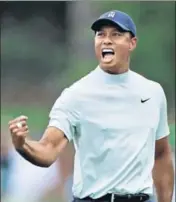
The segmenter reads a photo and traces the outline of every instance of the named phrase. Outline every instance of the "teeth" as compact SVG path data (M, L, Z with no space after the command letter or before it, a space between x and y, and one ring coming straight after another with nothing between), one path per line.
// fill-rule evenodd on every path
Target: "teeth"
M111 49L103 49L102 52L104 53L108 53L106 52L110 53L114 53L115 52Z

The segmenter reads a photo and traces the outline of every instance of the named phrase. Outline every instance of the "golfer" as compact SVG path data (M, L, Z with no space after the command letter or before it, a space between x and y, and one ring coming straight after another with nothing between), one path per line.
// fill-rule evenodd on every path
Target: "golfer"
M87 75L63 91L55 103L50 113L50 120L42 138L38 141L34 141L29 138L29 130L27 124L27 116L21 116L9 122L9 126L12 136L12 140L17 152L27 160L36 165L42 167L47 167L55 162L59 154L66 146L72 140L75 148L73 189L74 202L83 202L148 202L153 195L153 186L155 185L159 202L171 202L174 180L174 174L171 154L171 150L168 140L169 130L167 116L167 105L165 95L161 85L144 77L133 71L130 65L130 56L137 46L137 38L136 27L133 21L129 15L120 11L110 11L100 16L94 23L90 26L95 33L95 51L97 59L99 63L97 67ZM146 61L141 61L141 65L145 62Z

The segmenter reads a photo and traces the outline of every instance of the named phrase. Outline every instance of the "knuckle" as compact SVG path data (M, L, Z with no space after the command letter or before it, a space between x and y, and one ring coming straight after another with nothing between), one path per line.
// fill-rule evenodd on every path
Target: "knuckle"
M16 129L12 129L12 132L15 133L16 131Z
M15 128L14 125L15 124L11 124L9 127L9 129L11 129Z

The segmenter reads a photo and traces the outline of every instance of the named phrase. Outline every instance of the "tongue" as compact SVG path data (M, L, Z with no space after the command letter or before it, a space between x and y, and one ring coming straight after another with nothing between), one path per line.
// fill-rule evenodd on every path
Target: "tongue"
M107 63L111 62L113 58L113 54L106 54L103 59L103 61Z

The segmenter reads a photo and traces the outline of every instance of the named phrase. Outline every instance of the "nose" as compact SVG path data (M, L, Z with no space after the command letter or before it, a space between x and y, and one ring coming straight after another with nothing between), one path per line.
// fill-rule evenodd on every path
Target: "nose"
M103 44L106 45L111 45L112 43L111 39L109 38L111 37L106 36L104 39Z

